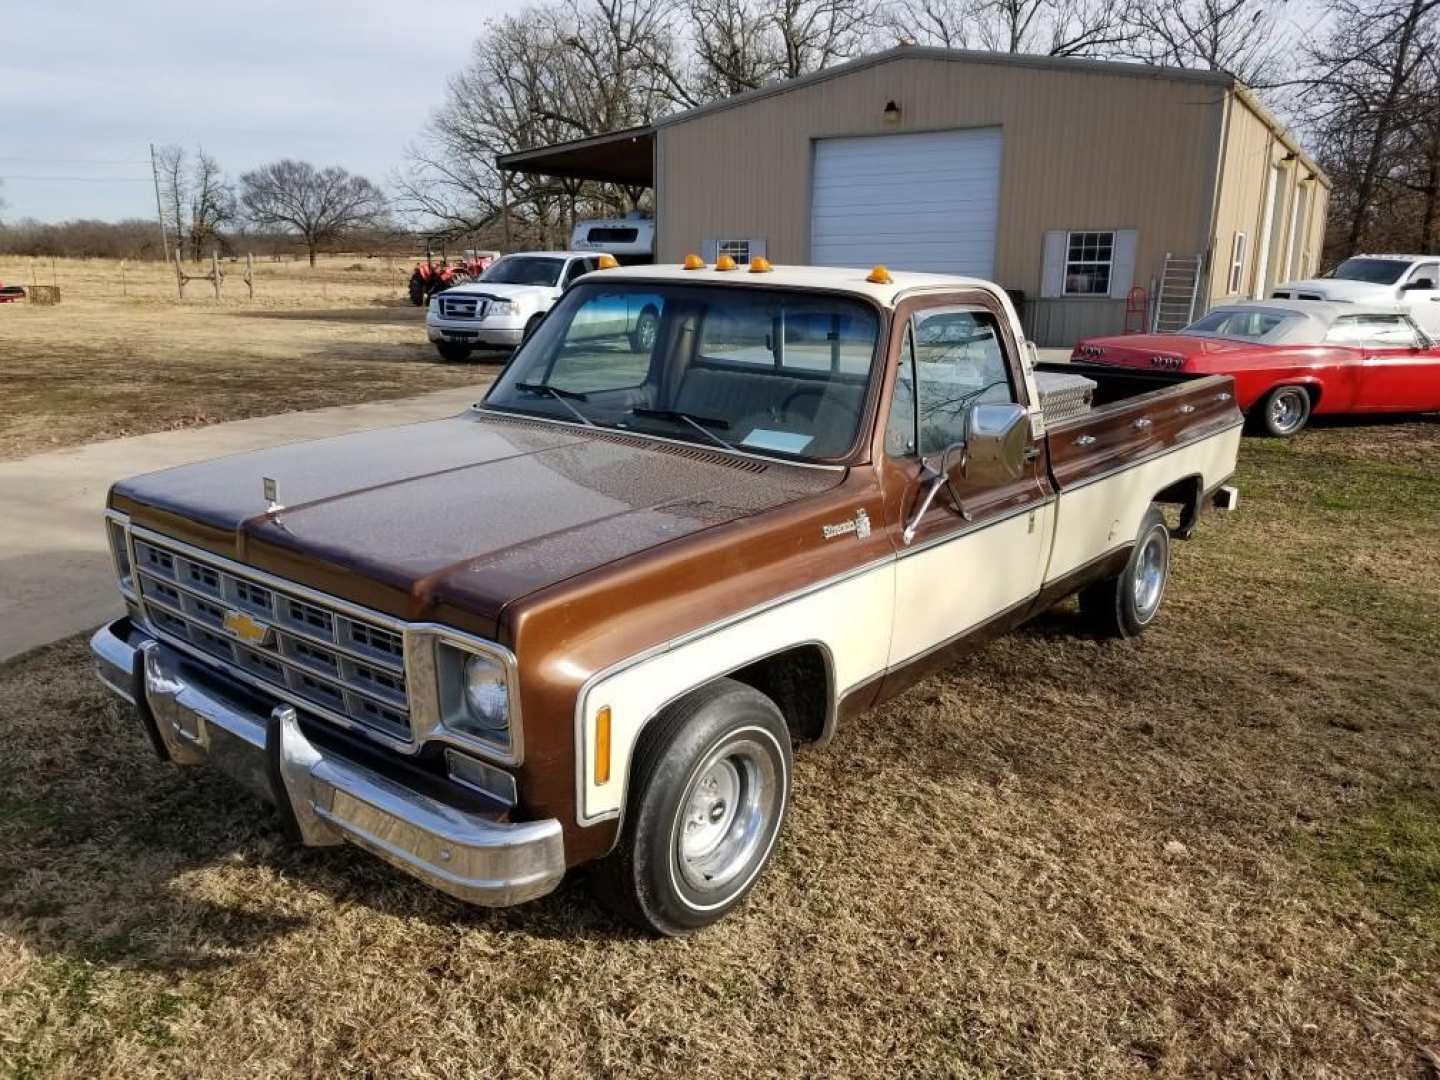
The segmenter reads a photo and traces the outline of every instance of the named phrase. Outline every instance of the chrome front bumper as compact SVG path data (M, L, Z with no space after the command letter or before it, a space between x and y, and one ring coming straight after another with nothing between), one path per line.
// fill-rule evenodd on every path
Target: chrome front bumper
M303 734L295 708L279 703L266 713L252 694L151 637L125 618L98 629L90 641L99 680L135 707L156 751L179 765L214 764L278 808L305 845L324 846L349 841L436 888L464 901L487 906L506 906L544 895L556 887L565 870L562 834L557 819L510 824L449 806L362 765L320 748Z
M524 323L510 326L492 322L489 326L480 321L470 320L466 321L436 322L427 323L427 336L432 343L444 342L477 346L517 346L524 337Z

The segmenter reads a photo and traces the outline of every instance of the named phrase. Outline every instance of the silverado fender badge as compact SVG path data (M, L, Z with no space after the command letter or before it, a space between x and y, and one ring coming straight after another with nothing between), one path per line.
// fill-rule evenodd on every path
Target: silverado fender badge
M871 526L867 511L863 508L856 511L853 519L833 524L822 525L822 534L826 540L853 533L860 539L866 539L871 534Z

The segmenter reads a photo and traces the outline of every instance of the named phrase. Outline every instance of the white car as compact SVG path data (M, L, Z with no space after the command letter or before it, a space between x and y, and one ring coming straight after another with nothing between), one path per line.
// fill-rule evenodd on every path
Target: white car
M533 332L543 316L575 279L599 267L599 255L585 252L525 252L506 255L490 265L477 280L447 289L431 298L426 318L427 335L444 359L463 362L475 348L515 348Z
M1271 298L1356 303L1397 302L1409 306L1413 318L1433 338L1440 338L1440 257L1415 255L1360 255L1345 260L1325 277L1283 283L1272 289Z

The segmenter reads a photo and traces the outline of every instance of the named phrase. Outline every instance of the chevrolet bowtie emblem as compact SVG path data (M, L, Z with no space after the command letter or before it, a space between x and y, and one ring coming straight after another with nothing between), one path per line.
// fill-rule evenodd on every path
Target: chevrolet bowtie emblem
M267 644L272 631L272 627L260 622L244 612L231 610L225 613L222 626L227 632L238 639L249 644L259 646Z

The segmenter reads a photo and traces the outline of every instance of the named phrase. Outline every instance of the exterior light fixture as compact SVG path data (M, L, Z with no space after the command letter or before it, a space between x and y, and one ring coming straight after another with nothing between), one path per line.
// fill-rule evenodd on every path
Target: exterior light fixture
M885 106L882 115L885 122L892 124L898 123L901 115L901 110L898 104L893 100L888 100Z

